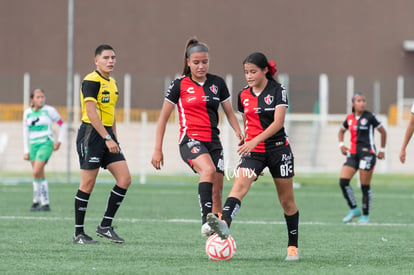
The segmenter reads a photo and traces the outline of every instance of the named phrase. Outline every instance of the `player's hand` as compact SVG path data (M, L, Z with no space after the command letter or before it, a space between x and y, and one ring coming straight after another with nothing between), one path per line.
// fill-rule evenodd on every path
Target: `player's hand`
M29 153L25 153L27 154L24 154L24 160L27 160L28 162L29 158Z
M241 132L237 132L239 133L236 133L236 135L239 140L238 146L242 145L244 142L244 136Z
M152 157L151 163L155 169L160 170L162 165L164 165L163 160L163 155L162 151L155 150Z
M400 152L400 156L399 156L401 163L403 163L404 165L406 158L406 154L405 150L403 150Z
M255 140L253 138L251 141L245 142L241 145L239 147L237 151L237 152L240 156L244 156L248 154L257 146L257 142L253 141Z
M61 142L55 142L53 146L53 150L55 151L59 149L61 144Z
M377 159L381 159L379 160L385 159L385 153L383 152L379 152L377 156L379 158Z
M345 145L344 145L340 147L341 152L343 155L347 155L348 149Z

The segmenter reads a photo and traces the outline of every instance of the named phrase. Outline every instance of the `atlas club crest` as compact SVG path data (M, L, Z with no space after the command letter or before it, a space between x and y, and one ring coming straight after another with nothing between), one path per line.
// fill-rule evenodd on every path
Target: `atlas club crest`
M264 98L265 103L268 105L269 105L273 102L274 98L274 96L268 95Z

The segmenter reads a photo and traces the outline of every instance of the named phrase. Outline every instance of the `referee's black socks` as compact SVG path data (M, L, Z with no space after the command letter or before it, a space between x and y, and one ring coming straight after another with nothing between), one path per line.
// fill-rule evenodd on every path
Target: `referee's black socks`
M122 188L117 185L115 185L111 191L111 192L108 199L107 206L104 216L101 223L101 227L107 227L112 225L112 221L126 194L127 190Z
M88 202L90 196L91 195L80 190L78 190L75 197L75 204L74 202L75 210L75 235L83 234L84 232L84 221L87 208Z

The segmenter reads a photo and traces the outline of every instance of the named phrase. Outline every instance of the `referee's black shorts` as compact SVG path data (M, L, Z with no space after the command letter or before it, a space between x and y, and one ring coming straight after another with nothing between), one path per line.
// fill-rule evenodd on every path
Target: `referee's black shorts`
M79 159L80 167L82 169L95 169L101 167L106 169L107 165L108 165L114 162L126 160L122 152L118 153L113 153L109 152L104 140L98 133L91 124L86 123L82 123L78 131L76 142ZM114 141L118 143L113 133L112 127L105 127L107 131Z

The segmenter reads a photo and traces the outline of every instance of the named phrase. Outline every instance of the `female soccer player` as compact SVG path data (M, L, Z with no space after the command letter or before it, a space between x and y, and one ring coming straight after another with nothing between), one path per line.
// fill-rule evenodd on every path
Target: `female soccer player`
M288 107L288 101L287 94L283 86L273 78L276 70L274 61L269 62L263 53L256 52L249 55L243 62L245 76L248 86L240 92L238 99L238 110L242 113L245 132L245 143L239 146L237 152L241 156L233 186L223 208L222 221L213 215L208 215L207 219L209 224L220 237L225 239L230 235L229 230L232 220L241 207L241 202L253 182L265 167L269 168L275 184L279 201L283 209L288 231L288 238L287 261L294 261L299 259L298 250L298 233L299 213L294 198L293 186L294 164L294 158L284 128L285 115Z
M370 185L372 176L376 162L376 155L377 153L374 142L374 131L375 127L381 134L381 147L378 153L378 159L384 159L385 155L386 137L386 131L374 114L365 110L366 106L366 99L364 95L360 93L356 93L352 98L352 113L348 115L339 130L338 136L340 149L343 155L347 155L346 161L343 165L340 176L340 185L343 195L349 206L350 210L347 215L343 218L343 222L347 223L352 221L353 218L361 216L357 223L365 224L369 222L369 213L372 199ZM356 202L353 191L350 185L350 181L359 168L362 196L362 216ZM344 135L348 129L352 138L349 150L344 144Z
M23 120L24 155L24 159L31 162L33 177L33 203L30 209L32 211L50 211L49 195L48 188L48 183L45 176L45 166L51 156L53 151L58 150L66 134L66 127L58 112L54 107L45 104L45 92L41 89L34 89L30 95L31 107L24 111ZM55 121L60 127L58 139L55 143L54 139L52 125Z
M413 102L411 109L411 114L409 123L407 126L403 142L401 148L400 154L399 156L401 163L403 163L404 164L406 160L406 148L414 132L414 104Z
M243 137L238 122L231 105L229 92L225 82L221 77L208 73L209 65L209 50L207 46L193 37L187 43L185 51L183 75L172 82L165 95L165 99L157 125L155 147L151 163L156 169L160 169L164 161L162 147L167 122L176 104L178 108L180 123L179 148L182 159L200 176L198 187L198 191L202 220L201 234L206 237L212 234L211 229L206 222L206 214L213 212L217 215L221 214L223 180L224 170L223 149L219 138L218 119L218 109L221 104L227 118L237 137L243 141Z

